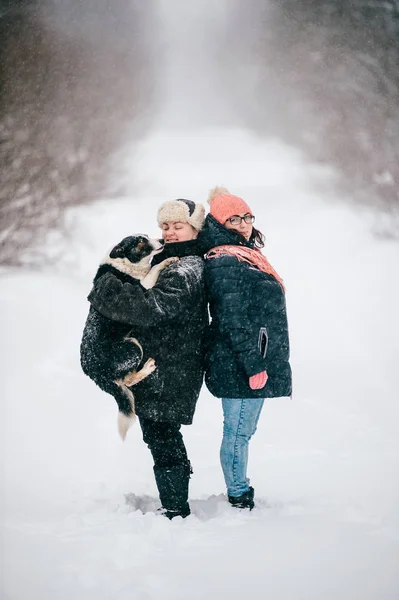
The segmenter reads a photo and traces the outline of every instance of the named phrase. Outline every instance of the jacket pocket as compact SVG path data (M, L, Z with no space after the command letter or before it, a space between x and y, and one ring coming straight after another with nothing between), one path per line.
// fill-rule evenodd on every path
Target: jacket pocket
M265 327L261 327L259 331L258 342L258 348L261 354L262 358L266 358L267 351L268 345L268 337L267 330Z

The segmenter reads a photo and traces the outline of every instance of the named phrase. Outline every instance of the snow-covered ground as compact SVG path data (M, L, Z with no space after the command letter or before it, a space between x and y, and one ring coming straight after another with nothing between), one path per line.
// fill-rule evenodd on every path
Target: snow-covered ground
M3 532L1 597L8 600L86 599L155 600L269 598L275 600L396 600L399 596L399 439L396 431L399 420L398 243L373 237L371 216L352 211L333 194L334 174L307 164L298 152L274 140L262 140L242 130L204 129L187 133L157 129L142 143L130 165L128 148L121 153L121 170L136 184L128 197L80 208L70 214L71 236L57 265L41 272L6 271L1 273L2 389L1 407ZM193 426L183 428L194 471L189 496L193 513L189 518L170 521L154 513L158 503L150 456L136 425L122 444L116 430L116 404L79 371L79 343L88 307L86 298L96 266L108 247L135 230L156 234L156 207L161 201L178 196L205 202L208 188L222 183L248 201L256 213L258 227L267 234L267 256L286 281L294 378L294 399L267 400L251 447L249 475L256 490L257 508L251 513L236 511L227 505L218 456L222 425L221 403L203 388ZM49 253L58 243L56 239L49 241Z

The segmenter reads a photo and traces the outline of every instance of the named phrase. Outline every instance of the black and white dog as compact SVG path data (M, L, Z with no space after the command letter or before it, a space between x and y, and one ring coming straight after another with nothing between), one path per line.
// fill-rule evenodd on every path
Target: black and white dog
M138 368L143 358L143 349L140 343L134 336L132 326L110 320L91 306L85 325L80 349L82 369L101 389L114 397L118 405L118 430L123 440L135 417L134 396L130 388L149 375L156 369L155 361L150 357L139 370ZM151 258L162 250L164 244L141 233L125 238L113 249L100 266L94 278L94 282L107 272L112 271L122 283L137 279L146 290L154 286L161 271L167 266L178 259L174 257L167 259L151 268Z

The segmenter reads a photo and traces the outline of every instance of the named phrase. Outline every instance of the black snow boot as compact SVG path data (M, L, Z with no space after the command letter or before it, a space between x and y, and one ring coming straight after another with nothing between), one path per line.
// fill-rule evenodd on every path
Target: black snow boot
M254 488L250 487L248 491L241 495L237 497L228 496L228 500L231 505L236 508L249 508L251 511L254 507Z
M154 467L154 473L162 506L162 514L170 519L179 516L186 518L190 513L190 508L188 502L188 492L190 475L192 471L189 463L188 465L180 465L169 467Z

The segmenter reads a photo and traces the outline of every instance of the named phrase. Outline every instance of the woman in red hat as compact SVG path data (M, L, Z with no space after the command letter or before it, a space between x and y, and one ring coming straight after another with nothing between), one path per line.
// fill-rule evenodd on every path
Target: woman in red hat
M250 439L255 432L265 398L290 396L292 388L291 371L289 360L289 342L284 283L260 250L264 247L264 235L254 227L255 216L245 200L231 194L224 188L217 187L211 191L209 198L210 210L201 233L201 242L205 252L205 279L212 321L207 335L205 381L210 393L223 400L224 426L220 457L230 504L235 507L252 509L254 505L254 490L247 477L248 445Z

